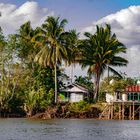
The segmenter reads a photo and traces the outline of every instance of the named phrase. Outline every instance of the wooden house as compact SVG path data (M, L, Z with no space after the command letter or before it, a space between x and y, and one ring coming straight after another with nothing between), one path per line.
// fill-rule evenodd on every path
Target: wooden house
M71 84L60 90L59 94L58 95L58 101L61 102L72 102L70 103L82 101L88 98L90 93L88 89L80 85L74 83L72 84Z
M120 101L118 102L133 101L138 101L136 102L140 101L140 85L134 85L130 86L126 87L126 88L123 92L119 91L119 90L114 92L113 94L107 93L106 94L106 102L113 102Z

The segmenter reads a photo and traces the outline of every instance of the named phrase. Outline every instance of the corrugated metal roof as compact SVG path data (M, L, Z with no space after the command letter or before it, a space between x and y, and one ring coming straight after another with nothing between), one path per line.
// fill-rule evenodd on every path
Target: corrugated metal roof
M140 86L138 85L134 85L126 87L125 92L140 92Z
M81 92L86 93L90 92L89 91L88 89L77 84L74 83L69 85L65 88L61 89L61 91L66 92L79 92L79 91L80 90L80 93ZM78 90L76 91L77 90L72 91L71 89L75 87L77 87L79 89L79 90Z

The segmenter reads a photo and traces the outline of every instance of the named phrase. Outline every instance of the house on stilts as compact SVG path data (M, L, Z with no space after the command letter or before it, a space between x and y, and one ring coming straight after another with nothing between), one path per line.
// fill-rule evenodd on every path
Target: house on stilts
M106 101L107 103L102 113L100 114L99 119L117 119L122 120L127 119L131 120L140 119L140 85L138 82L137 85L127 86L124 91L116 90L113 94L107 93L106 94Z

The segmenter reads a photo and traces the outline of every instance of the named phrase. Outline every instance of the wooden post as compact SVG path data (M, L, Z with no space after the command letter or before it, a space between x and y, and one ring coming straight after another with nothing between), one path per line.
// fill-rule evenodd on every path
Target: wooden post
M121 120L121 103L119 106L119 120Z
M122 104L122 120L124 120L124 101Z
M109 105L109 109L108 116L108 121L110 119L111 107L111 105Z
M130 103L129 110L129 120L131 120L132 112L131 104Z
M135 118L134 119L135 115L134 112L135 114L135 110L134 101L133 103L133 121Z
M140 119L140 108L139 110L139 121Z
M139 121L140 119L140 108L139 110ZM140 106L139 105L139 107L140 107Z
M114 108L114 104L112 102L111 111L111 119L113 119L113 114Z

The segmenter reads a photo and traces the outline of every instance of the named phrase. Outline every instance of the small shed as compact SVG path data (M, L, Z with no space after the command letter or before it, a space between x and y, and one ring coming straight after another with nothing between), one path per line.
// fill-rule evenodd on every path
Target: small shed
M76 102L83 101L83 100L88 98L89 97L89 93L90 93L88 89L80 85L74 83L72 84L71 84L64 88L60 90L60 92L58 96L58 100L61 102L72 102L70 103Z

